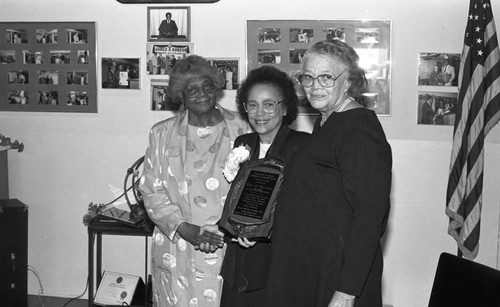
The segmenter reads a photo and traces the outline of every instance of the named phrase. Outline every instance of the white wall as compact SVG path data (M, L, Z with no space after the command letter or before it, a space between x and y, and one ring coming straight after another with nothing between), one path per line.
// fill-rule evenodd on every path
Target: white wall
M288 0L220 0L220 3L192 5L192 37L195 53L208 57L240 57L244 72L246 19L392 19L392 116L380 118L392 146L394 158L394 182L392 192L392 208L385 247L384 302L400 307L421 307L427 304L439 254L444 251L456 254L456 244L446 233L448 220L444 214L447 177L453 127L443 126L436 127L416 125L417 109L417 73L419 52L461 52L468 7L468 0L422 0L418 1L372 0L333 1L327 0L292 1ZM90 202L108 202L114 198L108 185L121 188L126 169L144 152L150 125L172 114L149 111L149 80L142 66L142 90L98 90L98 114L0 112L0 133L19 140L26 145L24 153L9 152L10 196L29 205L29 264L39 271L46 295L69 297L78 296L85 288L87 273L87 232L81 221ZM3 0L0 21L97 21L98 57L140 57L145 64L147 5L124 5L112 0ZM500 128L496 126L487 138L484 188L483 221L478 262L493 266L497 265L498 226L500 190L494 184L500 181L500 162L496 159L500 154ZM104 254L103 267L108 270L137 275L143 275L143 238L104 237ZM38 293L38 284L34 276L29 275L29 293ZM235 97L233 91L225 97L223 104L231 107ZM493 3L495 16L500 19L500 5Z

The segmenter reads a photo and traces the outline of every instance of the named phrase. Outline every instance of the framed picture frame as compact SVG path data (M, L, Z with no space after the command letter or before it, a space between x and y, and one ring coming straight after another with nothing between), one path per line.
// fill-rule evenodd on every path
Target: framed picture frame
M0 40L0 111L55 112L80 112L97 113L96 48L96 26L94 22L0 22L0 34L4 39Z
M167 76L171 68L175 65L176 61L184 58L189 55L194 53L194 43L159 43L147 43L146 46L147 70L147 75Z
M240 74L239 63L239 58L207 58L211 65L219 70L220 73L224 76L225 82L223 89L226 90L237 90L239 87Z
M131 305L138 286L139 285L143 285L143 281L140 277L131 275L108 271L104 271L102 275L100 283L93 300L93 304L101 306L116 305Z
M457 53L436 53L427 52L423 53L419 53L418 82L418 86L435 86L458 87L458 80L461 54Z
M168 94L169 77L165 79L151 79L150 97L151 97L150 103L151 111L177 111L180 109L180 105L172 101Z
M307 49L317 42L326 39L337 39L343 41L353 47L360 57L360 66L365 69L368 82L368 88L365 94L367 102L367 108L374 110L378 116L389 116L391 108L391 34L392 20L381 20L247 20L247 72L262 65L273 65L288 73L294 82L296 91L299 98L299 114L317 114L316 110L311 107L297 78L301 69L302 58Z
M458 93L455 91L418 91L418 98L417 125L431 125L454 126L456 114L456 110L458 101Z
M148 7L147 12L147 38L148 42L160 41L183 42L189 42L191 34L191 24L190 7L186 6L176 6L172 7Z
M140 58L101 58L101 78L102 82L101 85L103 89L141 89L141 75Z

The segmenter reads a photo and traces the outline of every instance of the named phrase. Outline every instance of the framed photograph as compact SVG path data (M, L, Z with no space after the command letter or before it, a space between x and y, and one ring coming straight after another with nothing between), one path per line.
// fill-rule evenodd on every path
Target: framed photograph
M16 55L15 50L0 50L0 64L11 64L16 62Z
M28 43L28 31L25 29L21 27L15 27L17 28L11 27L13 28L8 28L5 33L6 35L7 40L7 44L23 44Z
M225 82L223 89L228 90L237 90L239 87L239 58L207 58L213 67L217 68L220 73L224 76Z
M140 58L101 58L102 88L105 89L141 89L140 70Z
M443 92L423 91L418 92L418 113L417 124L422 125L439 125L454 126L455 120L458 96L457 92Z
M36 39L37 43L44 44L53 44L57 43L58 39L58 29L37 29L36 32Z
M300 101L299 113L306 114L317 114L317 111L312 108L306 98L302 88L299 83L297 77L300 73L303 54L316 42L327 39L334 39L343 41L353 47L360 57L360 66L365 69L368 82L368 89L364 95L367 102L366 107L375 111L378 116L390 116L391 104L391 20L248 20L247 25L247 72L262 65L273 65L289 74L296 85L296 91Z
M277 43L281 42L281 29L279 28L274 28L268 27L270 28L266 28L262 27L264 28L258 28L258 42L263 43Z
M343 28L323 28L322 31L326 35L322 38L324 39L331 40L339 40L343 42L346 42L346 36L345 29Z
M190 12L190 7L186 6L184 7L148 7L147 14L147 31L147 41L155 41L190 42L191 21Z
M0 111L59 112L74 112L93 113L97 112L96 39L96 22L0 22L0 35L5 38L0 41Z
M29 84L29 71L25 70L22 70L18 71L9 71L8 74L7 80L8 84Z
M193 43L173 43L169 44L163 43L147 43L146 49L147 67L147 75L168 75L170 70L175 64L177 60L182 59L193 53Z
M420 53L419 56L418 83L419 86L443 86L458 87L458 80L461 54L457 53Z
M58 85L59 83L59 75L58 71L54 70L38 70L37 73L38 84L53 84Z
M151 79L151 98L150 105L152 111L179 111L180 105L173 102L170 98L168 94L168 87L169 79L168 78L164 79Z
M314 38L314 29L298 28L290 28L289 32L290 36L289 34L290 43L307 43Z
M139 283L143 284L140 277L131 275L118 273L116 272L104 271L93 301L94 304L102 306L115 305L125 305L129 306L131 303Z

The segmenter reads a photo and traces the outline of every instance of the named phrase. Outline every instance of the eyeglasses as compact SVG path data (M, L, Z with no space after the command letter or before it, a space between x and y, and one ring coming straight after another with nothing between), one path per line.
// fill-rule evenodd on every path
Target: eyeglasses
M201 91L202 91L206 94L210 94L214 93L217 89L217 87L215 83L210 81L206 81L201 84L201 86L190 86L185 89L184 93L185 93L187 97L192 98L196 97L200 92Z
M253 101L247 102L244 104L244 108L247 113L249 114L253 114L258 112L259 108L261 105L265 113L270 114L276 112L277 106L278 104L283 102L284 101L280 101L276 102L271 100L264 100L259 106L259 103Z
M300 83L303 87L311 87L316 79L320 85L326 88L329 88L334 86L335 85L335 81L348 69L346 68L336 77L335 78L330 74L322 74L316 77L314 77L308 74L302 74L298 76L298 79Z

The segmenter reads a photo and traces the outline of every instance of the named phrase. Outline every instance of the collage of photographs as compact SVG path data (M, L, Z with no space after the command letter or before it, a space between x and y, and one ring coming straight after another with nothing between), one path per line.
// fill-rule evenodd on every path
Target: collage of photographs
M424 125L439 125L454 126L458 96L458 80L460 61L460 54L450 53L419 53L418 84L418 113L417 124Z
M0 101L0 110L20 111L97 112L97 93L96 73L97 63L95 29L95 23L5 23L0 23L0 31L5 34L5 40L0 42L0 89L6 94ZM265 21L249 20L247 24L247 72L262 65L273 65L287 72L295 83L300 102L299 112L303 114L317 114L308 102L297 78L304 54L311 45L322 39L335 39L351 44L360 56L360 65L365 69L369 87L363 95L366 99L366 106L376 112L378 116L390 115L391 98L390 94L391 56L390 52L391 20L346 20L332 21L282 20ZM170 101L167 94L170 71L177 61L194 53L194 45L191 41L191 12L188 6L164 7L147 7L147 35L145 67L150 94L149 110L154 111L176 111L179 107ZM427 53L419 53L417 125L454 125L460 57L458 53ZM125 58L101 57L101 89L142 89L141 58ZM240 70L240 58L207 58L212 65L218 69L225 79L223 90L237 90L242 76Z
M179 106L172 105L167 96L169 72L178 60L194 53L194 44L191 40L191 8L187 6L162 7L147 7L147 38L144 63L140 57L118 58L104 55L98 62L96 52L95 23L81 23L84 27L68 23L0 23L6 38L5 42L0 42L0 70L8 70L0 76L0 86L6 90L7 96L0 104L0 110L83 112L97 112L96 94L97 90L96 74L97 62L100 66L100 88L104 90L141 90L144 82L141 72L144 64L150 93L149 109L153 111L176 110ZM364 95L367 107L373 110L379 115L390 115L390 58L391 20L349 20L313 21L282 20L278 21L247 21L247 72L261 65L272 65L287 72L295 82L297 93L300 99L299 111L303 114L314 114L297 79L304 54L313 43L323 39L337 39L352 45L360 57L360 65L365 68L369 87ZM240 58L206 58L221 72L225 80L223 90L238 90L241 77ZM421 82L433 83L432 78L426 78L423 72ZM69 108L72 106L84 106L87 108ZM54 108L42 107L48 104Z
M365 69L368 82L368 91L364 93L365 105L376 112L378 116L390 115L390 75L391 71L390 58L391 20L333 20L327 21L309 20L282 20L262 21L252 20L247 22L247 39L248 71L263 65L274 65L288 73L296 85L296 91L302 104L298 107L300 113L312 114L316 112L305 98L305 94L297 79L304 54L314 43L325 39L334 40L340 40L352 46L360 56L360 65Z
M96 107L95 64L95 23L48 23L26 22L24 23L0 23L0 32L4 33L5 41L0 41L0 90L7 95L0 98L0 110L21 111L88 112L96 112Z
M191 41L191 32L190 7L179 7L148 7L148 34L146 48L146 71L148 76L151 76L150 89L150 109L153 111L174 111L178 110L179 106L174 104L167 96L169 75L170 71L177 61L186 57L191 54L194 54L194 45ZM233 58L207 58L212 65L219 70L225 80L222 90L237 90L239 86L240 74L240 62L238 57Z

